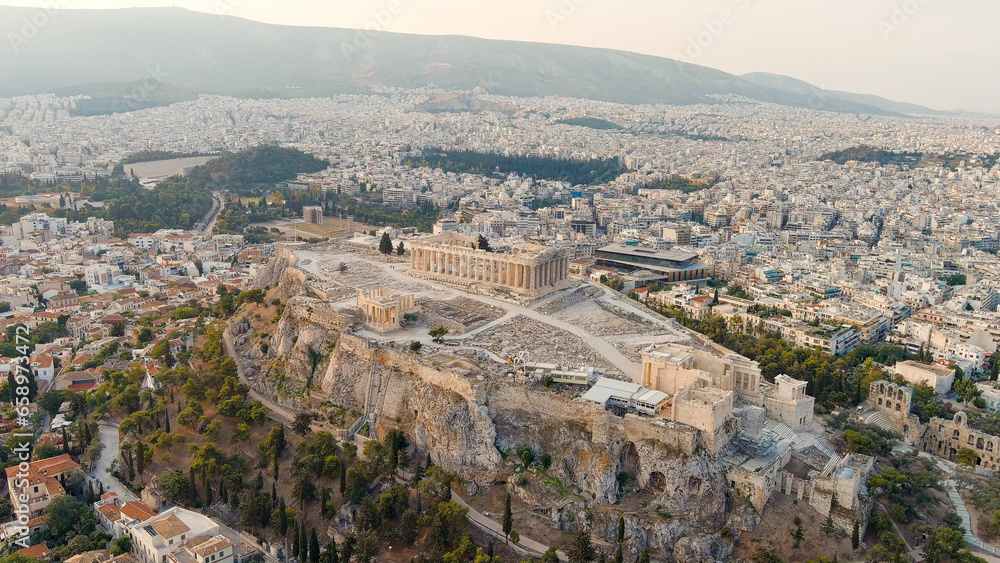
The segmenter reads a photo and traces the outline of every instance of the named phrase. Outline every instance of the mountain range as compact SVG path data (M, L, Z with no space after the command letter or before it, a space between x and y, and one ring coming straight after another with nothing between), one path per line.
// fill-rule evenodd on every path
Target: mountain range
M82 113L106 113L167 104L207 93L243 97L312 97L351 93L371 93L377 87L419 88L431 85L450 91L468 92L478 87L494 94L517 96L563 96L622 103L688 104L711 101L713 95L734 94L765 102L837 112L883 115L939 115L948 113L868 95L821 90L794 78L762 73L737 76L710 68L659 57L606 49L537 43L490 40L459 36L431 36L332 28L280 26L174 8L138 8L115 10L63 10L49 13L44 26L35 26L40 9L0 6L0 29L16 53L0 58L0 97L51 92L61 95L86 94L94 98Z

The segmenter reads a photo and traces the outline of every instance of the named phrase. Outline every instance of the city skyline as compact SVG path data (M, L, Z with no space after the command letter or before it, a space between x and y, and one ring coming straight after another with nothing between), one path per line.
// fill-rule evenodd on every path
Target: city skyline
M503 5L470 5L456 1L368 0L336 8L307 0L276 5L244 0L82 0L72 1L8 0L5 5L86 9L169 6L275 24L370 29L388 32L430 35L463 35L486 38L618 49L691 62L739 75L757 71L781 74L809 82L818 88L877 95L939 109L1000 113L1000 103L993 94L1000 90L1000 80L987 72L1000 64L1000 41L986 27L1000 15L1000 7L976 0L961 0L945 5L920 0L864 1L851 0L833 5L803 5L786 0L716 0L704 3L635 1L627 7L581 0L542 2L514 0ZM949 70L946 80L938 69Z

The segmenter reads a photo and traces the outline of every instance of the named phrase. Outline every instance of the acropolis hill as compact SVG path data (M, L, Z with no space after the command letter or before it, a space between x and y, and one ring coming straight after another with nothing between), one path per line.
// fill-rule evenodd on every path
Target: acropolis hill
M595 538L613 538L620 513L639 544L678 561L727 560L733 544L719 540L719 529L730 527L733 533L754 528L769 497L783 488L783 467L795 449L815 452L823 446L812 432L812 398L803 394L804 384L786 377L767 384L755 364L599 285L565 275L566 259L558 253L528 246L505 254L472 249L468 241L448 234L412 245L410 257L386 259L333 242L309 249L295 244L280 245L278 255L258 277L257 284L286 305L276 325L249 312L235 317L229 328L245 374L255 389L290 409L318 410L326 400L356 413L348 435L359 442L398 427L413 437L415 449L461 477L466 494L487 495L505 480L505 489L530 506L547 507L527 511L532 530L575 531L581 521L592 520ZM510 454L525 447L554 460L547 473L556 481L510 479ZM630 404L633 388L655 403L637 410ZM449 330L442 342L427 333L438 326ZM463 291L474 282L478 293ZM417 320L402 321L404 311ZM599 388L607 394L593 400Z

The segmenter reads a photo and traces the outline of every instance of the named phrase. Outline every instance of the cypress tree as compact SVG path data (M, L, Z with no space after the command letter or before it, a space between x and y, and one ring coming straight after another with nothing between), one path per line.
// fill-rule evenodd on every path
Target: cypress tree
M503 518L502 521L502 527L505 537L505 542L507 541L513 528L513 524L510 493L508 493L505 497Z
M352 555L353 557L354 550L355 538L353 534L352 534L345 537L344 542L342 546L342 551L341 560L345 562L350 562Z
M69 444L67 436L66 426L63 426L61 430L62 430L62 434L63 450L64 453L69 453Z
M617 542L619 545L623 543L625 538L625 522L623 516L620 515L618 520L617 529Z
M293 534L293 539L292 551L293 557L299 558L300 554L300 539L298 531L298 526L296 526L296 530Z
M192 501L198 497L197 492L195 476L195 471L193 465L189 469L189 479L190 493L190 497Z
M309 544L309 553L308 555L310 563L319 563L320 553L318 538L315 528L312 528L310 533Z
M272 503L276 503L277 502L277 498L276 481L272 481Z
M340 464L339 491L343 497L346 490L346 461L342 460Z
M854 524L851 541L852 541L852 547L855 551L860 547L860 524L856 521Z
M287 519L287 515L285 502L282 496L279 501L278 528L279 534L284 537L287 533L288 524Z
M330 542L325 546L323 555L321 559L323 563L339 563L339 555L336 543L335 538L331 538Z
M220 498L224 504L229 504L228 492L225 484L225 480L224 478L220 480L219 490Z
M303 560L307 558L308 554L308 540L304 518L301 521L299 531L299 539L300 553L299 558Z

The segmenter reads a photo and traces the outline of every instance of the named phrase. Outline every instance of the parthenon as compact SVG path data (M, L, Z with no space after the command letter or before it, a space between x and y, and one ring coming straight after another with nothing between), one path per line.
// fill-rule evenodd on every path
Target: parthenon
M508 252L490 252L476 248L476 238L450 233L443 233L411 243L411 266L409 273L414 276L459 285L485 284L528 298L539 296L559 288L568 276L568 257L563 251L545 246L528 244L516 245Z

